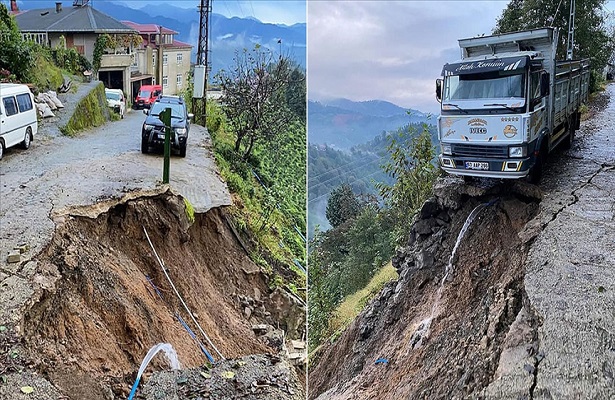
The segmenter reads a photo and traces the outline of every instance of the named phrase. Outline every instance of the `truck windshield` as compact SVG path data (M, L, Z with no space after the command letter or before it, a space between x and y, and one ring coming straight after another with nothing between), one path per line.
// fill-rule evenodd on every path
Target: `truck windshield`
M524 75L520 74L501 76L496 75L488 76L481 74L466 74L462 75L454 75L446 77L443 102L461 100L490 99L499 99L520 98L524 98Z
M138 97L142 98L146 98L150 97L150 91L146 90L141 90L138 95Z

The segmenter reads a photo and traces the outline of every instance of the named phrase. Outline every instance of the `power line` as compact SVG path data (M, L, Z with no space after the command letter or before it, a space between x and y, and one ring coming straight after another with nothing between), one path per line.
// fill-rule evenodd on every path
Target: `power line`
M347 163L330 170L326 171L315 176L310 176L308 172L308 180L317 179L324 175L328 174L337 170L350 166L351 164L358 163L364 161L361 159L357 159Z
M358 169L382 160L385 156L381 156L380 158L375 159L371 161L357 166L346 172L349 173ZM336 179L340 179L339 175L331 178L312 186L308 186L308 191L310 190L314 190L314 189L331 181ZM378 170L373 173L373 174L382 172L382 171ZM368 176L372 175L372 174L368 175Z
M369 177L378 173L382 171L376 171L372 173L365 176L361 178L356 179L353 181L347 183L350 185L351 185L365 178ZM331 193L333 189L332 189L328 191L328 192L313 199L308 199L308 204L318 200L323 197L327 196Z

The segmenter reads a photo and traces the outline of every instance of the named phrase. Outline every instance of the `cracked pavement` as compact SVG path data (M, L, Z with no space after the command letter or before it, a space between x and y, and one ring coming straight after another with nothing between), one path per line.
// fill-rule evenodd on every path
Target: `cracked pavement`
M511 399L615 399L615 152L613 148L612 127L615 122L615 84L607 86L607 94L611 100L605 108L581 126L571 150L557 151L549 160L541 187L544 192L541 210L533 224L541 226L541 230L532 243L526 261L525 287L531 310L539 321L532 350L525 344L502 354L498 374L483 394L488 398ZM533 367L531 372L523 367L528 364Z
M153 195L170 189L188 199L197 213L203 213L211 208L232 204L225 182L221 180L210 149L210 140L206 129L197 125L191 125L186 158L171 156L170 185L161 185L163 156L158 153L141 155L140 144L141 126L145 117L142 112L132 110L124 118L86 131L73 138L58 135L56 126L44 121L29 150L10 148L0 163L0 305L0 325L19 320L18 310L32 293L31 285L28 281L35 269L29 261L46 246L53 234L56 224L70 214L83 214L83 206L95 205L89 212L102 212L118 199L128 196ZM29 246L20 263L7 264L7 253L21 242Z

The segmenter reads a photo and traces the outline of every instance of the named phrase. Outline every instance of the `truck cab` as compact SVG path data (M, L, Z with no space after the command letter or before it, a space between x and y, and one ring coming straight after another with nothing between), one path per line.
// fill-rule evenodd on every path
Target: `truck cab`
M531 181L538 181L544 158L559 142L571 142L579 121L578 109L582 100L587 98L589 74L588 64L582 61L556 62L554 57L557 43L557 33L552 27L537 30L459 40L462 53L462 60L445 64L442 70L443 78L436 81L436 96L441 103L441 110L437 125L441 148L440 163L443 170L453 175L499 178L521 178L529 176Z

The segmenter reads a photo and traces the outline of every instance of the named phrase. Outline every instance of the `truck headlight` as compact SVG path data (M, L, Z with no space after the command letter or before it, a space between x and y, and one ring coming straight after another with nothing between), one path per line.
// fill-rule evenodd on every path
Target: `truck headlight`
M527 148L524 146L511 146L513 147L509 147L509 157L512 158L522 158L527 156Z
M146 131L150 131L155 127L152 125L145 124L144 126L144 130Z
M447 144L443 143L442 142L441 147L442 154L447 155L452 155L452 148L451 144Z
M175 132L180 135L185 135L186 133L186 128L177 128L176 127Z

